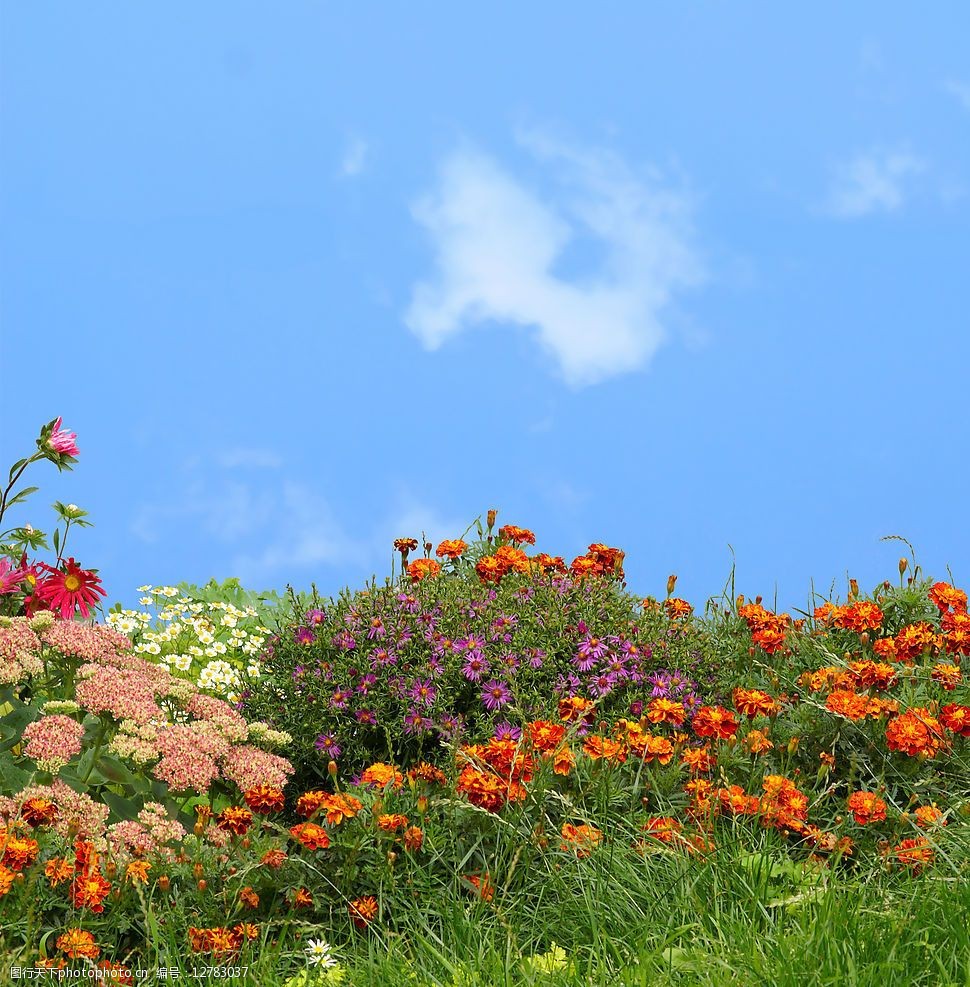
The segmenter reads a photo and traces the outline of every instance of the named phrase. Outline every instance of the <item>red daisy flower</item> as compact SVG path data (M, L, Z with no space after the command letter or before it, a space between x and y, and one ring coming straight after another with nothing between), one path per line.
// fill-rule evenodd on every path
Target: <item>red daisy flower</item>
M72 557L63 562L63 572L45 565L44 569L50 574L37 583L34 596L48 604L52 610L59 610L61 618L65 620L73 619L76 607L82 617L88 617L90 605L98 603L97 595L106 596L106 592L102 589L100 579L92 570L82 570Z

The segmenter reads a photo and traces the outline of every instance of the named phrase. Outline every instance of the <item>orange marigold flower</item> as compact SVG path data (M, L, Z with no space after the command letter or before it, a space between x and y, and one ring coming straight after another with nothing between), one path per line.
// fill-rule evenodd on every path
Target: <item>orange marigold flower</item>
M560 700L558 704L558 713L561 720L565 722L577 722L584 719L589 724L594 716L595 703L591 701L578 696L570 696Z
M487 873L483 875L467 875L463 878L474 888L476 893L481 900L485 902L490 902L494 898L495 888L490 879L490 877Z
M914 624L906 625L896 634L896 657L897 661L910 664L925 651L931 651L937 644L937 635L931 625L925 622L921 622Z
M968 605L967 593L944 582L937 582L931 588L928 593L929 598L937 607L942 614L951 608L955 611L966 612Z
M496 775L490 772L484 772L470 765L462 769L456 784L456 792L465 795L471 803L492 812L497 812L505 805L508 788Z
M217 956L225 956L233 954L240 948L243 938L237 927L231 930L223 927L205 928L199 928L192 926L188 929L190 948L195 952L207 952Z
M151 864L145 860L134 860L127 864L125 872L125 880L134 884L148 884L148 872L151 868Z
M12 871L0 864L0 898L6 895L10 890L16 878L16 874Z
M671 597L664 600L663 605L669 619L673 620L684 619L688 618L693 612L693 607L685 600L679 598Z
M899 705L898 701L889 699L883 699L879 697L872 697L868 699L866 706L866 717L873 719L880 719L886 716L895 715L899 710Z
M585 824L577 826L565 822L562 827L561 832L563 839L561 849L574 851L577 857L588 857L593 848L602 842L603 836L602 832L595 827Z
M563 745L553 754L553 772L560 775L568 775L575 764L575 757L568 745Z
M464 553L468 546L463 540L459 539L447 540L442 541L437 547L436 554L439 558L447 555L450 559L455 560Z
M774 654L784 649L785 645L785 635L784 630L778 627L771 627L753 632L751 641L768 654Z
M917 825L923 829L929 829L937 826L944 827L947 825L947 820L942 810L934 802L931 805L918 807L914 813Z
M260 865L269 867L272 869L276 869L280 868L287 858L286 852L278 848L274 848L265 852L260 860Z
M616 741L596 735L589 735L583 743L583 751L593 760L603 759L611 763L622 763L626 760L627 752L625 744L620 741Z
M850 669L856 677L859 685L865 688L874 688L882 690L888 689L896 683L897 677L896 671L891 664L866 660L850 662Z
M513 525L505 525L499 528L499 536L514 543L535 545L535 536L533 532L528 529L523 528Z
M690 747L683 750L680 756L681 763L686 766L691 773L704 773L712 770L715 764L715 760L708 747Z
M891 850L890 854L901 864L917 872L934 860L934 851L928 840L924 837L905 839Z
M545 572L554 571L564 573L567 571L563 558L560 556L553 557L545 553L538 553L530 560L533 564L538 566Z
M692 726L695 734L700 737L717 737L721 739L732 739L739 728L732 712L722 707L702 706L696 713L692 722Z
M682 825L676 818L667 816L652 816L640 827L647 837L668 844L677 842L683 829Z
M829 694L826 701L826 709L832 712L846 717L853 721L857 721L865 718L869 702L868 697L860 695L850 689L836 689Z
M76 875L70 887L70 897L74 907L89 907L92 912L99 913L104 911L103 901L111 891L111 884L98 872L82 875Z
M939 683L946 691L953 691L962 679L961 671L959 665L944 663L938 663L933 666L931 674L931 678Z
M57 937L57 948L71 958L77 958L96 959L100 954L100 950L92 933L78 928L73 928Z
M71 879L74 873L74 866L64 858L52 858L46 863L44 873L49 880L50 886L54 887L63 881Z
M759 755L773 749L774 745L764 732L758 730L750 730L745 737L743 741L743 745L748 752L754 755Z
M245 835L252 823L253 815L249 809L241 807L228 807L217 814L216 819L219 828L240 836Z
M715 794L723 810L733 815L755 815L759 810L760 804L757 796L747 794L740 785L732 785L726 788L718 788Z
M492 582L497 583L499 582L507 570L500 560L493 555L486 555L479 559L475 566L475 570L481 582L485 584Z
M859 600L845 607L838 608L838 612L834 620L835 626L861 633L866 630L874 630L879 628L883 622L884 616L878 605L871 601Z
M394 790L400 789L403 783L403 774L397 769L392 766L382 762L378 762L371 765L362 772L360 780L362 785L367 785L382 788L392 785Z
M301 887L295 894L293 903L295 908L311 908L314 903L313 897L311 893L308 889Z
M845 857L852 856L854 845L850 837L838 837L836 833L824 831L813 825L806 825L803 831L803 836L807 842L817 850L822 852L836 854Z
M424 834L421 828L417 826L411 826L403 832L402 841L405 847L409 851L416 852L421 849L424 839Z
M526 572L529 566L528 562L528 558L524 551L509 545L505 545L496 549L494 556L502 567L504 571Z
M380 814L377 819L377 826L382 830L388 832L395 832L408 826L409 820L407 816L402 814Z
M887 744L890 749L903 752L910 756L923 756L931 759L944 744L940 723L926 710L914 707L889 722L886 732Z
M239 901L246 907L254 910L259 907L260 901L258 893L250 886L244 886L239 893Z
M427 578L432 578L436 577L440 574L441 568L440 563L430 559L421 558L416 560L408 565L407 570L407 574L413 582L417 583Z
M418 545L418 541L413 538L399 538L394 540L393 545L395 549L405 555L411 551L417 549Z
M408 770L407 775L410 779L424 781L437 784L445 784L446 780L446 776L442 770L426 762L421 761L415 766Z
M940 711L940 723L950 731L964 737L970 737L970 706L952 703L944 706Z
M668 765L673 758L674 754L674 749L673 745L666 737L650 736L647 740L641 756L646 763L652 763L655 761L662 765Z
M880 638L873 642L873 650L877 657L889 662L897 660L896 649L896 640L892 637Z
M21 808L21 816L28 825L35 828L42 825L51 825L56 820L58 813L58 806L51 799L40 797L33 797L26 800Z
M351 919L354 925L360 929L364 929L376 918L378 911L378 904L376 898L372 896L367 896L355 899L349 904L348 908Z
M282 811L285 807L285 799L283 791L268 785L262 784L244 793L244 800L251 810L256 813L266 815Z
M537 750L544 753L555 750L562 741L565 734L565 729L562 725L542 720L537 720L526 725L526 733L533 747Z
M738 712L752 719L761 715L771 715L778 711L778 706L769 694L757 689L735 688L732 694L733 703Z
M886 803L875 793L864 791L856 791L851 794L847 801L847 807L852 813L858 825L866 825L873 822L881 821L886 819Z
M304 822L293 826L288 830L291 836L306 848L312 851L328 848L330 844L328 832L322 827L313 822Z
M676 726L681 726L686 718L686 711L683 703L663 697L652 698L647 707L647 718L654 724L666 722Z
M580 579L590 576L603 575L603 565L594 559L584 555L578 557L573 560L569 567L570 571L575 578Z
M0 861L4 866L16 872L26 869L37 857L39 850L39 844L34 838L13 835L9 830L5 831L0 827L0 847L3 851Z

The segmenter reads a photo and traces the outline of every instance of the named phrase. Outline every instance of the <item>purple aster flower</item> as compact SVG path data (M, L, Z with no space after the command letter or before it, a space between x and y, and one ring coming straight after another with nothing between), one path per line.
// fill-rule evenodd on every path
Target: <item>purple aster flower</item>
M455 648L465 651L468 658L475 657L482 657L485 644L485 638L472 634L465 638L455 642Z
M668 674L664 671L658 671L648 676L647 681L652 687L651 696L659 698L668 698L670 681Z
M525 649L524 654L528 657L530 667L537 670L543 666L543 659L547 654L541 649L533 647Z
M370 662L371 668L375 670L381 668L395 665L397 661L397 655L391 650L384 648L377 648L371 654Z
M437 616L435 613L423 612L417 617L417 623L426 630L432 631L436 628L437 622Z
M333 693L330 699L330 704L332 708L338 709L342 709L346 707L351 696L350 692L339 686Z
M302 665L296 665L292 671L291 676L294 680L302 677L305 673L305 667Z
M485 707L490 711L496 710L507 704L511 698L511 694L506 683L496 679L492 679L483 686L482 697Z
M449 740L462 733L464 729L464 724L460 715L452 713L446 713L439 718L438 731L444 739Z
M602 638L590 635L585 637L580 643L577 649L577 655L585 657L590 657L597 660L603 657L607 653L608 649L607 641Z
M314 747L323 755L335 759L339 757L342 752L342 748L337 743L334 734L324 733L319 736L315 742Z
M483 657L470 657L462 668L462 674L468 680L474 682L479 682L484 674L488 672L490 668L489 662Z
M367 695L369 691L377 682L377 677L372 673L367 673L362 676L360 681L356 687L356 691L364 695Z
M405 716L404 721L404 732L410 734L417 734L428 731L434 726L433 721L425 717L416 709L412 707Z
M381 639L385 636L386 632L383 622L380 617L376 616L369 621L367 635L368 640Z
M581 680L576 676L571 673L558 676L555 685L555 692L559 695L571 695L576 693L579 689L581 685Z
M514 653L506 653L499 658L500 662L508 672L513 673L518 669L521 663L520 659Z
M407 693L410 697L426 706L432 706L437 694L437 689L430 678L428 679L417 679L412 685Z
M313 626L320 626L326 621L326 614L324 610L317 608L306 611L305 618L306 622Z
M416 597L411 594L401 593L396 598L400 608L406 612L415 613L420 609L420 605Z
M600 674L592 679L589 685L589 690L591 694L599 698L604 697L614 690L615 680L612 674Z
M587 654L578 653L572 660L572 663L577 670L584 673L592 670L598 663L598 657Z
M412 630L405 628L401 629L398 629L394 637L394 643L396 647L400 647L407 643L413 637Z
M642 716L644 707L644 704L642 700L636 700L631 703L629 708L631 716L638 718Z
M294 631L294 640L297 644L306 645L313 644L315 640L315 635L312 629L307 626L301 626Z
M344 630L339 632L333 637L332 642L334 646L341 650L348 651L356 648L356 641L352 634L348 631Z
M514 615L501 614L492 621L493 629L500 632L514 630L518 622L518 618Z
M358 709L354 714L357 721L363 725L376 726L377 724L377 718L373 711L366 709Z
M691 713L702 704L702 700L697 694L692 691L679 696L680 699L689 715Z
M506 722L502 722L495 725L494 730L494 737L498 740L510 740L517 743L521 738L522 732L520 727L514 726Z
M580 619L577 625L576 630L579 635L584 636L587 634L588 628L584 620Z

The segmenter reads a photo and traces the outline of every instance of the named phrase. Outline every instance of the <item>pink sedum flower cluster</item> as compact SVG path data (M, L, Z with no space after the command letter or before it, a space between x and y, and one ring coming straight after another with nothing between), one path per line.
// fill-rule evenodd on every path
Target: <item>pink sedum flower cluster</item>
M24 754L29 758L35 761L42 770L55 774L81 752L81 743L84 733L84 727L70 716L58 714L43 717L27 725L23 730L22 739L25 743Z

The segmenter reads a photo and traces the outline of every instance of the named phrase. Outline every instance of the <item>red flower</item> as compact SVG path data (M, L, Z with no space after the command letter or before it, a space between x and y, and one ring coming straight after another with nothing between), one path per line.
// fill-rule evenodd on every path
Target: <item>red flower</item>
M64 568L62 572L46 565L42 567L50 574L38 582L33 596L43 601L53 610L59 610L61 618L65 620L73 620L76 606L82 617L88 617L90 605L99 603L96 595L107 596L102 588L100 579L93 571L81 569L72 557L63 562Z

